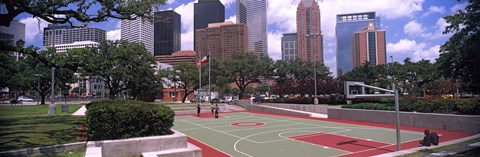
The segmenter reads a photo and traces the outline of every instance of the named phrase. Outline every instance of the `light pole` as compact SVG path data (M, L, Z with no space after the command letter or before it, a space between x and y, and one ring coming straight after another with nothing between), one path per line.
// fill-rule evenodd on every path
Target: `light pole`
M39 78L39 80L37 80L37 92L38 90L37 94L38 92L37 101L37 105L39 105L40 91L40 78L44 76L41 74L35 74L34 76Z
M318 103L317 92L317 88L316 67L317 58L316 55L316 47L314 50L314 59L312 59L313 63L314 71L314 91L315 89L314 98L314 104L317 105ZM320 36L322 35L319 33L309 33L311 34L306 34L306 36L304 36L308 39L307 40L311 38L315 38L316 39Z
M55 75L55 67L51 67L51 76L52 74L51 82L52 80L51 85L51 104L49 106L48 114L51 115L55 115L56 113L56 108L54 100L55 98L55 77L54 79Z

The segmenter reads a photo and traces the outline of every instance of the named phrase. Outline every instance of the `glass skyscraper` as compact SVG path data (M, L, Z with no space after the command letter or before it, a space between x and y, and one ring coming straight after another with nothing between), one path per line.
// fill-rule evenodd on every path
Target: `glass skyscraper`
M207 28L209 23L213 23L224 22L225 20L225 8L223 4L218 0L198 0L198 3L194 3L194 38L195 38L195 34L195 30L200 29ZM194 40L194 48L196 51L196 43L195 39Z
M364 13L340 14L336 16L337 21L336 26L336 38L337 44L336 42L337 47L336 52L336 60L337 76L340 76L353 69L353 57L352 53L353 53L352 43L355 32L361 31L367 26L369 22L373 22L379 29L379 24L380 22L378 17L376 17L375 12L366 12Z
M297 47L297 33L288 33L283 35L281 39L282 48L281 46L282 52L282 60L287 61L294 61L298 58Z
M154 25L154 56L163 55L170 55L174 52L181 51L181 15L172 10L167 11L155 12L155 17L160 17L155 20Z
M262 53L268 56L267 31L267 23L266 10L267 4L266 0L236 0L236 13L237 23L243 23L247 24L248 30L248 51L257 52Z

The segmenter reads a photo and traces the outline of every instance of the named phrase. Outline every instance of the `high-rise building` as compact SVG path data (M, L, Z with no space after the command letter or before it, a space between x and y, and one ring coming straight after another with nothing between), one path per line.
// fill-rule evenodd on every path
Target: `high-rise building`
M154 49L154 30L153 21L146 19L138 18L134 20L122 20L121 23L121 39L130 42L138 42L143 43L146 49L153 55Z
M215 23L224 22L225 20L225 8L223 4L218 0L198 0L198 2L194 4L194 47L195 51L197 51L196 46L197 41L196 40L196 30L198 29L202 29L207 28L209 23Z
M323 64L323 37L321 29L321 22L320 9L318 3L314 0L301 0L298 5L296 15L297 23L296 23L298 39L298 58L304 61L315 61Z
M267 23L267 19L266 12L267 4L266 0L236 0L236 17L237 23L245 23L248 28L248 51L262 53L268 56Z
M25 24L22 23L16 20L12 20L9 27L1 26L0 27L0 40L7 43L10 43L11 45L15 45L17 41L21 40L25 41ZM19 58L23 58L23 54L16 52L12 52L11 54L18 60Z
M353 37L353 67L357 67L368 62L369 64L373 65L386 64L386 34L384 30L379 30L374 26L373 22L369 22L367 27L362 30L355 33Z
M170 55L165 55L155 56L155 60L159 63L167 64L171 65L175 65L178 63L185 62L194 64L195 63L197 58L197 54L196 52L191 50L186 50L188 51L179 51L175 52Z
M102 41L102 40L106 40L106 34L104 30L97 28L90 28L86 27L82 28L73 28L69 25L49 24L48 27L44 28L44 40L43 44L45 48L50 47L54 45L73 44L74 42L87 41L97 42L98 43Z
M170 55L174 52L181 50L181 15L172 10L165 11L155 12L155 16L156 18L154 24L154 56L163 55Z
M373 22L377 29L380 23L379 18L376 18L375 12L367 12L365 13L361 13L343 14L337 15L336 32L337 50L336 51L337 76L340 76L353 69L353 59L352 50L353 52L352 39L355 32L363 30L364 27L368 25L369 22Z
M79 42L75 42L67 44L62 44L54 45L56 52L65 52L70 49L82 48L91 47L98 47L99 45L99 43L98 42L88 41L77 41Z
M247 26L244 24L235 24L232 22L229 21L221 23L211 23L207 28L203 29L197 29L195 39L196 37L196 48L202 57L209 53L211 59L219 61L229 60L234 53L247 52L248 47L247 44L248 36L247 31Z
M282 60L287 61L294 61L298 58L297 45L298 47L297 40L297 33L286 33L288 34L283 34L281 41L282 59Z

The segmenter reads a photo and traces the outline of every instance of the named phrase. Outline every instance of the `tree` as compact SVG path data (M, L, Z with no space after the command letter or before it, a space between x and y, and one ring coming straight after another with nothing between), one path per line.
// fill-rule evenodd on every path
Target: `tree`
M165 4L166 0L133 0L135 1L127 0L62 0L40 1L9 0L0 0L0 4L4 4L7 10L7 12L0 14L0 26L10 26L10 22L17 16L22 13L27 13L51 23L61 23L59 24L69 23L73 26L72 22L76 21L83 22L99 22L106 21L110 18L123 19L128 19L130 20L138 18L147 18L151 19L153 16L151 13L153 10L152 6L156 6Z
M480 66L477 65L480 63L480 55L479 53L480 47L479 43L480 39L480 16L480 1L476 0L469 0L469 4L466 8L448 16L444 17L445 20L448 24L443 33L445 34L449 33L453 33L453 34L446 43L441 46L441 54L437 61L439 65L438 69L440 70L442 75L447 78L451 78L460 82L462 90L479 93L480 87Z
M231 60L224 61L220 67L223 71L222 72L224 77L229 81L226 82L234 82L239 89L239 98L242 98L245 93L247 86L253 83L259 83L259 77L262 76L267 78L270 77L273 70L273 61L268 57L263 55L257 56L251 53L245 52L240 52L238 53L234 53Z
M182 103L185 103L186 99L198 86L198 72L195 66L195 64L189 63L178 63L172 67L174 68L172 69L165 69L161 71L162 75L169 80L173 82L176 82L178 87L179 86L182 90L183 92Z

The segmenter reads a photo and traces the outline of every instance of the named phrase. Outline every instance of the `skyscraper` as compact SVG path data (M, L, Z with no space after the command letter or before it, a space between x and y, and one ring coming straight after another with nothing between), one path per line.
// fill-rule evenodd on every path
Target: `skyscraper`
M70 25L66 24L62 25L56 24L49 24L48 27L44 28L44 40L43 44L45 48L47 47L51 47L52 45L71 44L75 42L85 41L100 42L103 40L106 40L106 35L105 30L104 30L97 28L90 28L86 27L82 28L72 28Z
M375 12L367 12L365 13L361 13L343 14L337 15L336 32L337 46L336 55L337 63L336 61L337 67L337 76L340 76L353 69L352 40L355 32L360 31L366 26L367 26L369 22L373 22L377 29L380 22L378 17L376 20Z
M201 56L205 56L207 51L213 60L222 61L229 60L234 53L246 52L248 48L247 43L247 37L248 39L247 30L247 26L244 24L235 24L232 22L229 21L221 23L211 23L207 28L203 29L197 29L195 39L196 37L196 49L200 52Z
M361 66L363 64L367 62L372 65L386 64L386 36L385 31L379 30L374 26L373 22L369 22L367 27L366 27L361 31L356 32L353 37L353 67Z
M153 21L148 20L146 19L138 18L134 20L122 20L121 23L121 39L130 42L139 42L143 43L146 49L153 54L154 50L154 30Z
M12 44L10 45L15 45L17 41L21 40L25 41L25 24L20 22L16 20L12 20L9 27L1 26L0 27L0 41L6 42ZM17 62L19 58L23 58L23 54L16 52L12 52L11 54L15 57L16 57Z
M155 12L155 17L158 17L154 23L154 56L161 55L170 55L174 52L181 50L181 15L172 10L165 11Z
M321 29L320 9L318 3L314 0L302 0L298 5L296 15L297 23L296 23L298 39L298 58L304 61L315 61L319 62L323 65L323 37Z
M198 0L198 3L194 3L194 47L195 51L197 51L196 47L197 48L196 44L197 42L195 38L196 36L196 30L198 29L202 29L207 28L209 23L215 23L224 22L225 20L225 8L223 4L218 0Z
M266 10L267 4L266 0L236 0L236 15L237 23L245 23L248 28L248 51L257 52L262 53L268 56L267 23Z
M288 34L283 34L281 41L282 59L282 60L287 61L295 61L298 57L297 46L297 33L286 33Z

